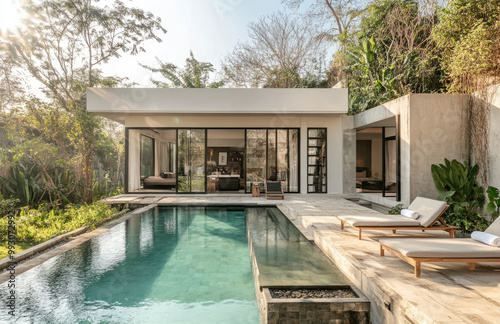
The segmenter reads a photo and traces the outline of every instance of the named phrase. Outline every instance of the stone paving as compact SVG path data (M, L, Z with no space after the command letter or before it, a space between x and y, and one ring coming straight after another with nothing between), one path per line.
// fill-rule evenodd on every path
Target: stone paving
M475 271L469 271L466 263L423 263L421 279L414 278L413 267L388 252L385 257L380 257L378 239L385 237L441 237L446 238L449 234L442 232L398 231L396 235L389 231L363 231L363 240L357 240L357 230L348 227L344 230L340 230L340 223L335 216L344 215L370 215L379 213L371 209L366 208L344 199L340 195L288 194L284 200L266 200L262 197L253 198L249 195L206 195L142 197L138 195L124 195L117 198L122 201L126 200L131 203L152 202L163 204L243 204L276 205L291 219L294 224L320 247L361 291L370 298L372 322L377 323L499 323L500 313L500 263L483 264L479 263Z

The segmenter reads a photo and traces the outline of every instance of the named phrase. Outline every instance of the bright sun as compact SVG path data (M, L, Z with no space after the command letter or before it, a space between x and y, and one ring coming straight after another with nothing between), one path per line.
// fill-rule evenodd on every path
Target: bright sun
M21 20L19 6L18 7L19 0L4 0L0 10L0 33L4 33L8 30L13 31L21 25Z

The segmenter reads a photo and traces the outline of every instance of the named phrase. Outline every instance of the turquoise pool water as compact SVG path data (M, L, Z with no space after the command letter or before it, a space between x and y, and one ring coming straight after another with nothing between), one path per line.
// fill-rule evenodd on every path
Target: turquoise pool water
M221 209L198 207L176 207L172 208L156 208L118 225L81 245L18 276L16 288L17 303L15 319L11 318L3 300L0 306L0 322L35 323L259 323L259 318L247 239L245 209ZM0 286L0 296L7 296L7 288L5 283Z

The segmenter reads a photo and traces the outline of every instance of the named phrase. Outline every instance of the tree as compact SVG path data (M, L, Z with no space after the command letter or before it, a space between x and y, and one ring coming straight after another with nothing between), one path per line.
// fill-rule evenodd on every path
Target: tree
M250 86L255 87L268 86L286 88L303 86L313 79L323 77L324 51L321 40L315 37L317 33L309 18L301 18L294 15L279 12L262 18L258 21L249 24L249 41L238 43L232 52L227 55L223 62L223 71L227 80L235 86Z
M309 6L308 15L314 18L322 26L321 33L318 35L322 38L326 38L329 40L337 40L341 43L348 41L355 30L359 20L359 18L363 11L366 1L360 0L317 0ZM304 0L282 0L282 2L289 6L297 9L304 4Z
M12 59L8 50L7 44L0 43L0 112L5 111L9 107L20 103L24 95L24 90L19 71L16 71L15 61Z
M99 133L99 123L98 118L86 112L86 87L115 84L117 80L103 77L98 67L112 58L119 57L125 53L135 54L144 50L142 44L147 40L162 41L155 32L167 32L161 25L161 21L152 14L136 8L129 8L123 2L116 0L109 6L98 6L99 0L27 0L23 7L29 17L24 20L25 28L4 36L3 46L7 47L11 58L21 67L44 86L43 90L48 98L54 100L58 107L71 115L74 128L80 136L74 147L80 157L80 167L84 185L83 200L88 201L92 199L92 165L96 148L95 143Z
M159 72L162 76L168 80L168 82L160 81L152 79L151 80L156 87L171 88L218 88L224 86L224 81L219 81L209 82L211 74L215 72L215 69L211 63L205 62L200 62L194 58L193 52L190 50L190 57L186 59L186 63L184 69L181 69L171 63L163 63L160 59L156 58L160 66L159 68L155 68L140 64L143 67L153 72Z
M450 92L471 93L484 86L482 82L491 83L496 82L500 76L500 2L496 0L474 0L470 1L458 0L452 0L448 6L439 11L439 21L432 33L432 38L437 45L436 52L441 58L441 64L448 77L448 88Z
M358 113L387 101L409 93L439 92L443 90L442 74L437 58L433 56L435 44L429 39L436 20L434 1L423 0L418 2L413 0L378 0L369 5L360 23L360 28L357 34L357 46L350 45L342 52L349 58L349 63L343 70L348 71L349 95L349 107L351 113Z
M478 182L484 187L488 187L490 152L489 145L490 107L496 92L489 90L491 84L498 84L500 77L500 6L500 2L496 0L453 0L438 13L439 21L432 33L432 38L436 45L435 55L440 58L440 63L445 73L448 92L456 93L477 94L469 97L468 106L468 123L470 154L470 159L479 166Z

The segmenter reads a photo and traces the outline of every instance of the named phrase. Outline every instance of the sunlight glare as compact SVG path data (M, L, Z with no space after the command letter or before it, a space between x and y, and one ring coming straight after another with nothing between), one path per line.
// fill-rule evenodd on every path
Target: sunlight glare
M18 26L19 28L21 24L20 10L18 4L19 0L3 0L5 1L2 5L0 9L0 34L4 34L9 30L12 32L14 32Z

